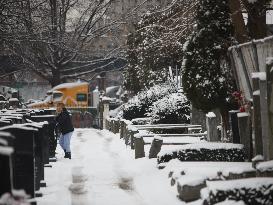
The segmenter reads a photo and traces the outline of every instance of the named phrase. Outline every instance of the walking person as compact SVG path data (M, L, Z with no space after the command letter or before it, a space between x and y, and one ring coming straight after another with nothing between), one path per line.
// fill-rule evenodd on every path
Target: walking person
M65 154L64 158L68 158L71 159L71 154L70 143L71 137L73 133L74 129L69 113L65 107L64 103L58 103L57 106L56 110L57 114L56 118L57 126L58 126L61 133L59 140L59 143L62 148L63 149Z

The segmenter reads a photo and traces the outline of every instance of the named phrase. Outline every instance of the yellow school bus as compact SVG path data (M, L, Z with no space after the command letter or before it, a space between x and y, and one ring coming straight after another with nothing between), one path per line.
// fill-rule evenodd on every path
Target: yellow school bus
M64 83L56 86L51 89L51 90L47 91L47 95L43 101L34 103L28 105L29 108L34 108L41 109L46 108L55 107L58 102L63 102L66 106L67 107L88 107L88 100L89 84L86 82L76 82L74 83Z

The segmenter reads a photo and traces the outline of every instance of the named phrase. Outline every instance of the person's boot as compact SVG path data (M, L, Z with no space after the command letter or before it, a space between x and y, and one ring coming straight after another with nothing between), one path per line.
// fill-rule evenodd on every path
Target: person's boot
M71 159L71 152L65 152L65 154L64 158L68 158Z

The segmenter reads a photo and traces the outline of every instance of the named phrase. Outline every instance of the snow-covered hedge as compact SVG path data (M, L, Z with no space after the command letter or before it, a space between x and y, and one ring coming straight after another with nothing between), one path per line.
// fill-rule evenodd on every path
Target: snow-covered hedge
M151 118L147 117L145 118L136 118L132 120L132 124L135 125L141 125L150 124L151 122Z
M123 105L122 114L121 114L123 119L130 120L134 119L135 118L140 118L144 117L146 112L148 108L148 106L140 102L136 95L136 97L132 100L131 100L127 103Z
M162 163L167 162L173 159L178 159L181 161L218 161L237 162L244 161L245 159L245 151L243 147L244 146L240 144L224 143L193 143L195 144L180 145L182 146L178 149L174 150L168 150L161 151L158 155L158 163Z
M160 84L154 86L149 89L147 89L138 93L133 100L131 100L123 106L123 118L127 120L131 120L137 118L141 118L145 117L147 112L149 112L149 108L153 103L171 93L177 92L177 88L173 85L167 84Z
M204 188L201 192L202 197L204 200L203 205L210 205L227 200L242 201L246 204L265 205L272 205L273 199L273 178L250 178L248 179L244 179L225 181L207 181L207 188Z
M190 119L190 103L182 92L182 91L176 93L172 93L153 103L153 104L150 108L150 113L148 113L148 116L151 117L152 124L162 124L166 123L173 124L178 123L176 124L183 123L189 123Z

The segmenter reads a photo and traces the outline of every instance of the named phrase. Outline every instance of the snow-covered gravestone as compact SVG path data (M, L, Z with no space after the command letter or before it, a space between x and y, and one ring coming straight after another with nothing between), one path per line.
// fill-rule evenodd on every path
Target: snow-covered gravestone
M106 127L106 121L109 116L109 104L111 99L107 97L103 97L102 99L103 107L103 124L102 128L105 129Z
M145 144L143 138L143 137L136 136L135 139L134 143L135 153L135 159L136 159L140 158L145 157L144 144Z
M8 132L15 136L14 141L14 148L16 151L14 157L14 170L13 174L14 180L14 189L24 189L27 194L31 195L31 197L35 197L35 171L34 167L35 167L33 155L35 157L34 148L35 143L34 138L34 134L38 129L28 127L24 127L21 125L15 124L13 125L0 128L0 131Z
M243 112L237 114L238 119L238 123L240 139L240 143L244 145L246 153L246 157L249 161L252 157L252 147L251 132L250 117L249 113Z
M163 139L160 137L154 137L153 142L152 140L152 144L150 148L149 154L149 158L156 158L158 153L160 152L162 144L163 144Z
M191 124L196 125L200 125L202 126L202 130L205 130L206 128L206 117L205 113L197 109L193 106L191 104Z
M93 102L92 103L93 107L97 108L99 104L99 94L100 94L98 90L98 87L96 87L96 89L92 92L93 96L93 100L92 98Z
M231 138L230 142L231 141L233 143L240 143L240 139L238 125L238 121L237 112L238 114L239 110L231 110L230 112L229 110L230 125L232 133Z
M9 101L9 107L15 108L19 108L19 100L16 98L10 98Z
M218 136L217 128L217 124L216 115L212 112L210 112L206 114L206 119L207 135L208 141L212 141L211 142L215 141L219 141Z
M12 168L11 157L13 152L13 148L8 146L8 141L2 138L1 137L6 137L9 135L8 133L0 132L0 170L1 170L0 179L1 184L0 189L0 197L5 193L9 192L9 194L12 190L13 189L12 174L11 174L13 170ZM1 201L0 203L1 205Z
M267 77L265 72L260 72L258 76L259 80L260 94L260 98L261 118L262 131L263 149L263 155L265 158L265 160L268 160L273 159L273 147L272 143L271 128L269 124L269 115L268 102L267 85Z
M267 98L268 114L269 132L268 131L269 137L268 135L269 141L269 148L268 148L270 152L269 155L269 159L273 160L273 59L270 58L268 62L267 63L266 71L267 79Z
M260 96L259 77L260 76L256 74L258 73L252 73L253 94L253 126L254 130L253 131L254 135L255 149L254 147L255 155L263 155L263 143L262 134L261 115Z

